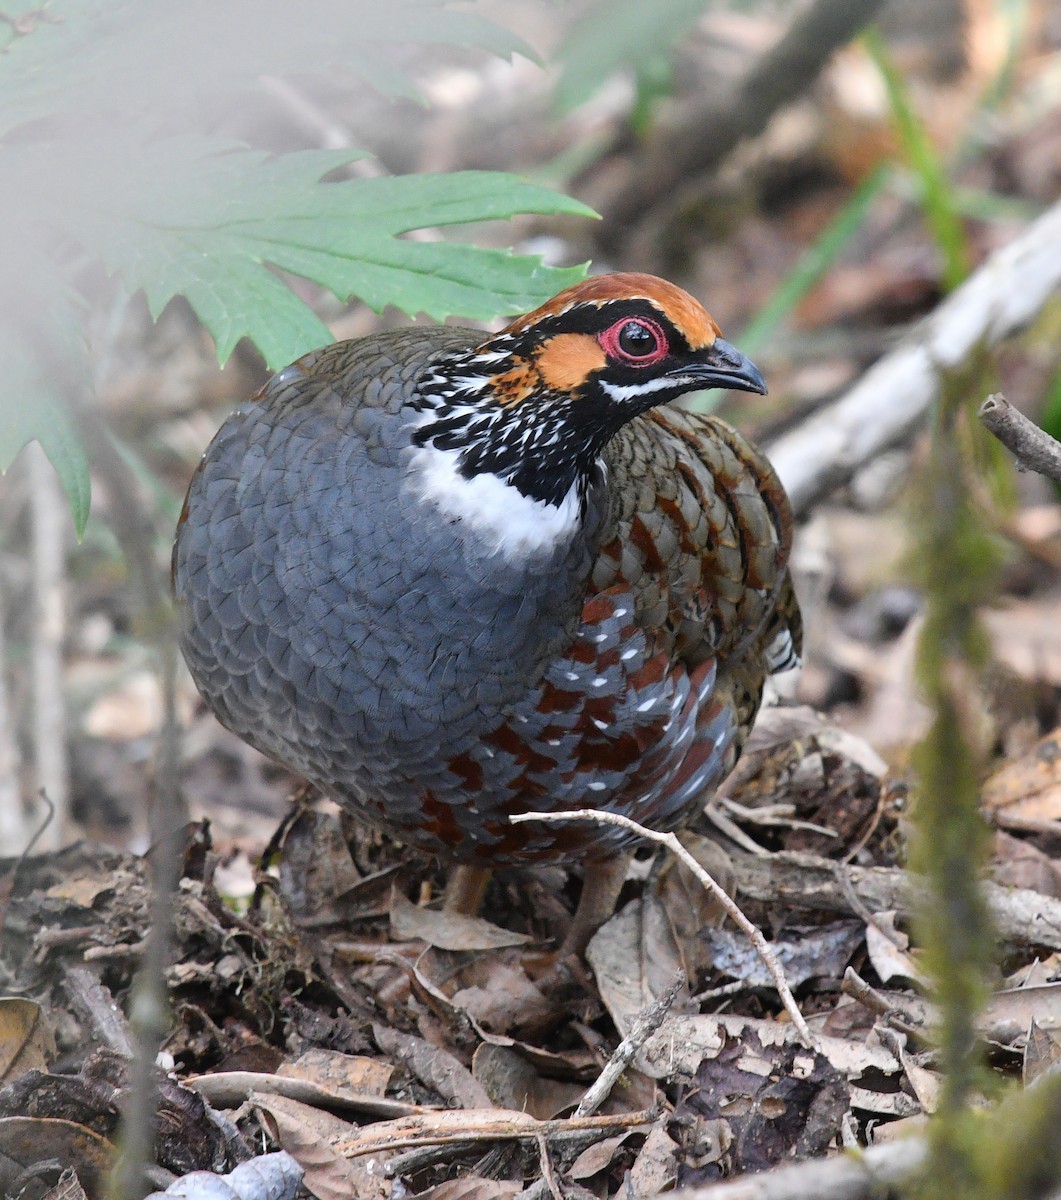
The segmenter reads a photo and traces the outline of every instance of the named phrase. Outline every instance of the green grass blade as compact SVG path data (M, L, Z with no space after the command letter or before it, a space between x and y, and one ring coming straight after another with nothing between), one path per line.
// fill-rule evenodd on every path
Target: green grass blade
M880 72L886 88L894 125L904 152L920 182L922 191L921 201L927 226L943 258L943 282L946 290L953 290L966 278L970 269L970 254L952 185L924 124L916 112L904 80L894 63L878 30L872 28L862 35L863 44Z
M753 354L766 344L781 323L836 262L865 221L869 209L892 177L892 167L882 163L862 181L844 206L810 247L803 253L795 266L779 285L763 307L740 332L736 340L744 353Z

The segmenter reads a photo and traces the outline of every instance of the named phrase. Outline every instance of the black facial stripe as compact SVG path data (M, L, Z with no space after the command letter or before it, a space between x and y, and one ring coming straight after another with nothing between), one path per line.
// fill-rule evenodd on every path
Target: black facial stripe
M586 303L577 304L559 314L548 316L536 322L534 326L511 335L514 354L528 356L535 346L560 333L583 333L598 334L622 319L648 318L662 329L672 352L687 353L691 350L687 339L661 309L644 299L611 300L601 305ZM501 338L495 338L491 344L500 348Z

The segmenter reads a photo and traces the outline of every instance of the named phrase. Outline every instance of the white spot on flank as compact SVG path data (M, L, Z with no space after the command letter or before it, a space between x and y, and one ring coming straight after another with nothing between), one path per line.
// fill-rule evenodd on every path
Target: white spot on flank
M565 678L569 681L575 682L579 679L579 675L575 672L565 672Z
M594 791L603 791L606 787L606 783L599 781L594 781L588 784L588 789Z
M655 697L641 703L637 706L637 710L640 714L648 711L655 707L657 702Z
M633 647L623 652L620 657L622 661L627 661L636 656L639 652L638 647Z
M603 687L607 682L607 678L602 676L593 679L592 686L595 688Z
M522 559L538 551L549 550L569 541L581 526L581 512L576 487L572 486L558 506L524 496L517 488L491 473L483 473L466 480L458 470L459 451L440 450L430 445L416 449L410 459L410 485L423 501L432 503L444 514L462 521L467 530L482 539L490 553L500 553L510 559Z

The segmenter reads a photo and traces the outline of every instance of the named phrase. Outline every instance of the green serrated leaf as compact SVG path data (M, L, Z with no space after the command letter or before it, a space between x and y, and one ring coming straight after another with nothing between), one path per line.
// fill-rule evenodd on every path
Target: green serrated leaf
M674 48L698 22L714 0L654 0L653 4L641 0L597 0L569 32L556 55L563 69L556 90L557 103L566 111L588 100L610 76L620 70L639 71L647 62L671 59Z
M398 63L411 46L446 45L477 48L508 58L517 52L537 62L537 54L513 33L476 14L452 10L446 0L303 0L296 13L285 0L184 0L177 6L166 0L53 0L37 10L27 32L13 40L0 58L0 133L44 117L72 118L84 126L117 116L123 125L153 128L189 123L223 109L239 94L258 89L263 75L348 77L357 73L387 95L415 95L417 91Z
M215 339L220 359L225 360L241 337L250 337L273 367L331 339L328 330L304 302L282 283L275 269L311 280L343 299L356 295L378 311L390 304L411 315L423 312L439 320L455 315L478 319L528 310L583 275L582 268L547 268L535 257L451 242L414 240L403 236L415 230L507 218L518 213L595 214L578 202L509 174L478 172L321 182L321 177L357 156L351 151L303 152L270 158L259 152L190 138L174 138L140 150L130 145L93 146L91 157L73 165L80 185L75 205L57 212L48 151L37 148L24 164L24 186L38 188L38 211L48 210L86 246L92 246L133 291L142 288L155 315L176 295L184 295Z
M99 258L134 290L142 289L155 315L175 296L184 294L215 338L222 361L242 337L252 337L274 367L329 339L331 333L284 277L297 274L341 296L362 295L374 306L481 318L532 307L582 274L581 268L548 269L537 258L406 236L416 230L507 218L520 212L590 214L590 209L521 179L485 173L323 183L322 178L358 158L356 150L270 156L189 131L208 129L268 75L319 79L361 76L389 95L416 95L412 80L394 63L413 46L475 47L504 56L535 53L508 30L441 0L305 0L296 13L285 0L182 0L53 0L39 8L14 1L23 21L0 55L0 128L4 169L0 174L0 310L22 313L41 336L18 337L14 323L0 339L0 463L9 463L28 439L41 441L64 481L81 530L88 512L88 470L63 398L88 370L50 349L59 298L69 287L68 269L83 277L85 263Z
M33 440L39 442L58 475L67 495L78 538L83 534L90 509L90 482L88 462L73 421L53 376L46 374L41 359L19 334L16 323L4 321L0 328L0 471L6 471L24 447ZM83 359L66 364L49 364L59 373L83 370ZM58 352L60 348L57 343L51 350Z

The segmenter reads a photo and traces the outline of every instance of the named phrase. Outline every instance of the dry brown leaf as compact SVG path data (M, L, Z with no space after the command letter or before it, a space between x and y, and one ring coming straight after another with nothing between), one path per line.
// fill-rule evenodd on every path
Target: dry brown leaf
M990 997L980 1024L992 1040L1007 1044L1023 1037L1033 1022L1044 1030L1061 1031L1061 981L1046 984L999 991Z
M926 1113L934 1113L937 1107L943 1080L941 1075L922 1066L904 1049L900 1049L899 1055L903 1070L918 1102Z
M40 1006L34 1001L17 997L2 997L0 1001L0 1080L9 1079L33 1069L45 1070L56 1053L54 1038Z
M679 859L669 858L663 865L658 875L653 892L670 924L672 936L691 977L696 978L711 965L709 949L700 937L701 930L721 924L723 910L714 897ZM697 833L686 831L679 835L682 844L700 865L727 893L732 893L732 866L728 855L718 843Z
M904 1091L883 1091L852 1085L850 1095L850 1102L853 1109L889 1118L901 1119L922 1116L923 1110L918 1100Z
M46 890L44 894L49 900L57 900L74 907L90 909L100 896L113 891L116 885L114 878L106 874L84 873L72 876L59 882Z
M1030 841L1012 836L1003 830L996 830L993 838L991 876L996 883L1009 887L1028 889L1050 897L1061 898L1061 862L1047 854Z
M794 990L811 980L833 980L838 986L848 962L865 937L862 921L842 920L811 929L790 927L769 943L784 971L785 978ZM707 950L714 971L754 987L773 987L772 978L762 958L743 932L722 927L703 931L700 939Z
M490 1108L490 1099L483 1087L459 1061L447 1051L438 1049L423 1039L380 1024L373 1024L373 1031L376 1042L382 1051L397 1058L419 1079L438 1093L447 1103L459 1105L466 1109Z
M314 1082L338 1095L352 1095L359 1098L368 1095L383 1096L393 1071L392 1066L378 1059L351 1055L324 1049L312 1049L302 1053L295 1060L281 1064L277 1074Z
M469 1014L482 1029L491 1033L504 1033L539 1028L564 1016L564 1011L541 992L520 966L489 959L472 965L466 976L482 979L453 993L452 1002L460 1010Z
M670 1014L658 1031L647 1043L641 1056L642 1069L654 1078L667 1079L678 1073L695 1074L701 1060L718 1054L727 1037L739 1037L752 1029L763 1046L798 1043L798 1036L793 1025L781 1022L726 1014L704 1015L680 1015ZM863 1037L851 1040L821 1035L822 1050L829 1062L850 1081L871 1069L889 1076L899 1075L900 1065L889 1051Z
M622 1146L633 1132L628 1130L617 1136L604 1138L588 1147L580 1153L568 1169L566 1175L575 1180L583 1180L589 1178L610 1166Z
M528 936L503 929L483 919L453 912L432 910L412 904L397 886L392 889L390 913L392 935L399 940L420 939L437 948L452 951L469 951L490 950L526 944L533 940Z
M651 1130L630 1171L629 1178L632 1193L637 1196L656 1196L674 1187L678 1173L678 1147L661 1121Z
M726 1173L760 1172L785 1160L820 1156L835 1143L843 1116L849 1109L849 1085L823 1055L795 1044L761 1043L754 1028L748 1027L739 1036L727 1036L718 1054L702 1059L692 1080L684 1085L666 1129L681 1144L678 1187L701 1186L719 1179L718 1165L695 1150L691 1142L701 1140L703 1125L726 1121L733 1139L724 1159Z
M482 1084L492 1101L500 1107L528 1112L539 1119L547 1120L578 1103L585 1090L580 1084L544 1078L516 1051L503 1047L484 1043L478 1047L473 1058L472 1069L474 1077Z
M897 977L914 982L923 980L923 976L912 954L908 952L909 941L905 934L896 928L895 922L897 914L894 910L874 914L874 920L866 926L866 946L870 960L882 983L886 984Z
M305 1171L303 1185L320 1200L388 1200L394 1185L384 1174L384 1165L391 1155L383 1151L371 1159L348 1159L341 1148L347 1142L352 1126L333 1114L281 1096L264 1096L256 1093L251 1096L251 1102L268 1120L277 1141Z
M994 657L1020 678L1037 683L1046 683L1055 687L1061 686L1061 623L1058 619L1057 600L1055 595L1032 599L1013 600L985 612L983 618L990 634Z
M72 1168L66 1168L55 1185L43 1195L42 1200L90 1200Z
M27 1169L41 1163L53 1161L74 1169L86 1190L91 1194L100 1194L106 1175L113 1161L115 1149L111 1142L85 1126L67 1120L27 1117L0 1118L0 1153Z
M1001 825L1014 824L1019 828L1022 822L1061 822L1061 727L1044 736L1027 754L1004 764L983 786L982 799L984 807L994 822Z
M251 1093L280 1096L293 1101L323 1108L338 1107L366 1116L386 1119L420 1111L420 1106L406 1103L373 1094L354 1094L348 1090L325 1087L313 1080L281 1074L244 1071L226 1071L187 1077L182 1082L216 1107L239 1107Z
M1029 1029L1022 1066L1022 1080L1025 1087L1029 1086L1034 1081L1061 1061L1061 1040L1042 1028L1033 1020Z
M586 957L595 974L602 999L621 1035L627 1036L638 1014L666 992L678 971L684 968L666 914L658 900L649 895L642 900L632 901L602 926L587 947ZM677 1002L678 1008L688 1001L687 991Z
M284 835L279 871L281 892L296 920L318 928L326 922L342 923L345 914L340 898L354 888L362 878L353 861L338 817L330 811L305 810L295 817Z

